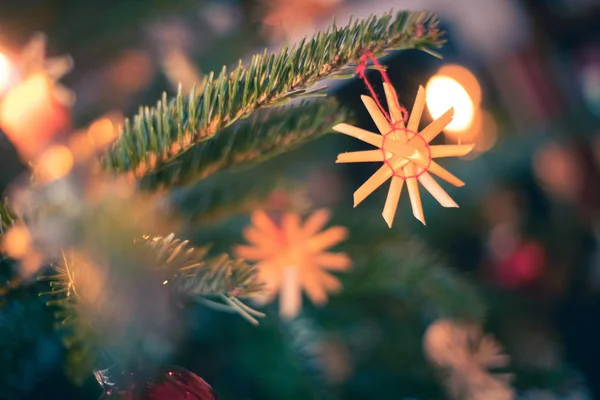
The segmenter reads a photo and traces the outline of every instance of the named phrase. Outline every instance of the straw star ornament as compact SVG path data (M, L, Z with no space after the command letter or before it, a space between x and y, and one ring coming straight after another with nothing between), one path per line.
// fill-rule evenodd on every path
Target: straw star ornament
M510 400L515 399L515 393L510 384L513 375L492 372L498 368L505 368L509 365L510 357L504 354L500 345L492 336L484 333L479 326L463 323L448 319L441 319L428 326L423 338L423 350L429 361L444 371L444 383L451 398L463 400L493 399L498 400Z
M327 271L343 271L350 267L350 258L344 253L334 253L326 250L344 240L348 234L348 230L340 225L321 231L330 218L330 213L324 209L315 212L302 223L300 216L296 213L284 213L280 226L263 211L256 211L251 215L252 224L244 230L243 235L251 245L237 245L234 250L237 256L256 263L259 281L265 284L265 295L262 301L268 304L280 291L280 315L291 319L298 314L301 308L303 289L314 304L321 305L327 301L327 292L337 292L342 286L337 278Z
M418 129L425 103L425 91L423 87L419 88L410 117L406 126L402 108L399 103L395 89L385 81L383 85L389 110L389 115L383 111L378 102L368 95L360 97L381 134L373 133L345 123L334 126L334 130L378 147L377 150L358 151L339 154L336 163L368 162L382 162L383 164L365 183L354 192L354 203L355 207L391 177L391 182L382 215L388 226L392 226L400 196L405 182L408 190L414 216L425 225L425 221L418 184L419 183L444 207L459 207L431 175L436 175L454 186L461 187L464 183L433 160L435 158L464 156L472 150L473 145L428 145L452 120L454 113L453 107L418 133Z

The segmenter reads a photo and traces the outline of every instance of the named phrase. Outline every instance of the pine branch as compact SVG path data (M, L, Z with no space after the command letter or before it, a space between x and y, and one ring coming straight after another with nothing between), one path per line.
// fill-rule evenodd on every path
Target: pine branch
M378 57L385 55L386 51L412 48L431 52L431 48L440 47L443 42L436 28L437 22L434 16L430 13L401 11L394 18L391 13L354 22L341 29L334 25L325 32L316 34L312 39L303 41L289 50L285 48L278 53L255 55L247 68L240 63L231 73L224 67L216 78L213 72L202 82L202 92L198 95L194 89L186 100L179 92L175 99L167 101L166 93L154 108L142 108L132 121L127 120L119 138L105 155L104 164L108 171L119 172L131 171L141 176L178 156L196 144L209 139L228 126L262 108L286 105L292 98L322 96L324 88L310 89L317 83L328 78L348 79L354 76L354 66L365 52L371 52Z
M209 247L197 248L189 246L189 242L178 239L172 234L166 237L158 237L149 239L148 243L158 252L158 262L176 273L170 283L180 298L186 298L195 299L214 308L238 313L253 324L259 324L255 317L264 317L262 313L257 312L241 302L237 297L250 297L260 292L262 287L256 280L256 270L251 266L240 259L231 259L226 253L213 258L206 258L209 251ZM209 301L210 297L216 297L224 303Z
M390 295L400 298L412 307L424 310L435 318L443 317L462 318L474 321L482 321L486 311L484 299L474 284L460 276L458 272L446 267L422 245L413 241L400 245L401 240L396 238L395 242L369 248L359 245L347 249L354 261L354 273L344 278L344 290L340 296Z
M334 101L316 101L289 108L277 109L273 108L260 111L249 118L241 121L225 129L211 140L200 142L170 162L159 167L154 171L149 172L141 181L141 187L154 189L164 187L184 185L207 177L217 172L242 164L259 163L295 148L325 133L332 126L339 122L348 121L349 114Z
M174 271L173 284L177 293L185 297L198 297L219 296L223 295L227 297L249 297L260 292L261 287L255 279L256 269L241 260L234 260L225 254L212 258L206 258L210 247L198 248L191 247L187 240L181 241L172 234L165 237L148 238L148 244L157 251L159 263L166 268Z
M190 246L188 240L182 241L171 234L165 237L145 237L143 242L155 250L157 263L163 272L160 276L169 277L163 284L169 283L172 291L181 298L194 297L224 296L228 298L239 297L250 297L261 291L261 286L255 279L256 270L251 266L240 260L231 259L225 254L212 258L207 258L209 247L197 248ZM81 287L76 278L80 273L76 272L78 265L72 265L83 259L78 256L65 257L63 261L55 266L56 275L41 277L40 280L50 280L51 291L44 294L62 294L56 301L68 310L72 307L61 303L67 300L77 300L77 293L86 291L87 287ZM63 324L72 317L71 313L66 313Z

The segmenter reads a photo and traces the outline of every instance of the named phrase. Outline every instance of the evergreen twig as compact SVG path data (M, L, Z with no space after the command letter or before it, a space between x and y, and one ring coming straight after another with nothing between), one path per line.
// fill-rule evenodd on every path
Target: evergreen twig
M343 280L345 291L339 296L366 296L376 294L393 296L414 307L419 307L432 318L449 317L481 322L486 314L485 302L482 295L474 284L442 264L439 258L435 256L425 247L413 241L399 246L398 241L393 245L385 245L367 250L360 245L348 250L354 261L355 273Z
M239 259L231 259L228 255L224 254L211 258L207 258L209 247L197 248L190 246L187 240L180 240L172 234L164 237L147 238L149 245L157 251L159 264L175 272L171 283L178 296L191 298L200 297L225 296L229 299L239 297L249 297L261 292L261 286L255 279L256 271L253 267Z
M259 163L303 144L308 141L326 133L328 127L349 119L348 112L333 101L317 101L288 108L263 110L227 128L211 140L199 143L167 164L147 174L140 183L143 188L154 188L185 185L240 164Z
M119 138L107 152L104 159L104 165L109 171L118 172L131 171L140 176L177 157L197 143L209 139L228 126L262 108L285 105L293 98L323 96L323 88L311 89L316 83L328 78L348 79L354 76L354 66L365 52L372 52L377 58L385 55L386 51L412 48L431 52L431 48L440 47L443 42L436 28L437 22L433 15L425 12L401 11L394 18L390 12L381 17L372 16L364 20L351 22L347 27L339 28L334 24L327 31L318 33L311 39L302 41L290 50L284 48L278 53L255 55L247 68L240 63L230 73L225 66L218 75L211 72L201 85L202 93L198 94L194 88L186 100L180 92L174 99L168 101L165 93L154 108L142 108L132 121L127 120Z

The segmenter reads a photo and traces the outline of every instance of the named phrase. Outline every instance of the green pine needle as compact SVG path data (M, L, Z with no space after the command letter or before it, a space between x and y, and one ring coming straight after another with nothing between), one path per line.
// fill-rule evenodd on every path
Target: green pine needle
M262 286L256 281L256 269L240 259L231 259L226 253L213 258L206 258L209 248L196 248L189 246L188 240L182 241L171 234L165 237L155 237L147 241L158 253L159 263L165 267L174 270L175 274L170 282L166 280L165 284L173 285L175 291L180 298L195 299L206 305L214 304L213 308L229 310L237 313L255 325L259 323L254 316L264 316L241 302L237 297L250 297L261 292ZM209 300L212 296L224 301L222 303Z
M437 22L433 15L425 12L402 11L393 16L390 12L381 17L372 16L363 20L356 20L343 29L332 25L326 32L320 32L290 49L284 48L278 53L255 55L246 68L240 63L231 73L224 67L218 75L211 72L201 85L203 91L197 95L195 88L186 99L180 93L168 102L166 93L154 108L142 108L132 121L127 120L119 138L105 155L104 164L109 171L116 172L133 171L137 176L141 176L180 155L196 144L209 139L241 118L245 118L261 108L284 105L293 98L318 95L324 88L312 88L323 79L352 77L355 65L363 54L370 52L379 57L385 55L386 51L404 49L428 49L440 47L443 41L436 28Z
M148 244L157 252L159 264L175 272L172 283L180 297L196 297L219 296L223 295L229 298L234 297L250 297L260 292L261 286L255 279L256 271L253 267L239 259L232 259L225 254L212 258L207 258L209 247L199 248L192 247L187 240L183 241L171 234L165 237L157 237L148 239Z
M152 189L172 187L191 183L240 164L259 163L296 147L325 133L331 126L349 119L348 113L333 101L321 100L316 102L304 103L295 107L262 110L254 115L227 128L212 140L199 143L161 168L147 174L141 181L141 187Z

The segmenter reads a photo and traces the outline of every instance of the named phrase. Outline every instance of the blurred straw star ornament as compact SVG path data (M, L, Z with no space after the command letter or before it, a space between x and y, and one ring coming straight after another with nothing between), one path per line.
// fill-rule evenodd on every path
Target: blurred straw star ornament
M433 160L435 158L464 156L473 149L473 145L428 145L451 121L455 112L453 107L418 133L418 129L425 103L425 89L420 85L410 118L405 127L404 109L400 106L396 92L388 81L383 84L389 111L389 115L384 111L377 100L365 95L360 97L381 134L373 133L345 123L334 126L334 130L378 147L377 150L358 151L339 154L336 163L368 162L382 162L383 164L363 185L354 192L354 203L355 207L386 181L391 178L391 182L382 215L388 226L392 226L401 192L405 182L408 190L414 216L425 225L425 220L418 186L418 182L444 207L459 207L434 179L433 174L457 187L465 186L463 182Z
M348 229L339 225L321 231L330 218L330 212L324 208L313 213L302 224L301 217L296 213L288 212L284 213L279 226L265 211L255 211L251 217L252 225L244 230L243 235L251 245L236 245L235 252L238 257L257 262L258 280L265 285L265 296L261 300L265 303L272 301L276 294L280 291L280 313L283 317L292 318L298 314L301 308L303 289L314 304L321 305L327 301L327 293L337 291L342 287L337 278L326 271L343 271L350 267L351 259L344 253L329 252L325 250L343 241L348 235Z
M26 45L21 51L17 63L23 79L25 79L39 73L45 74L52 83L52 93L56 100L65 106L70 107L75 103L75 93L57 82L73 69L73 59L68 55L50 58L46 58L47 36L39 32L34 34Z
M479 326L450 319L439 319L428 327L423 337L423 349L427 358L442 371L448 393L452 399L465 400L491 399L496 400L514 400L515 394L510 384L512 378L512 374L492 372L498 368L507 368L510 360L509 356L505 355L501 346L493 336L484 333Z

